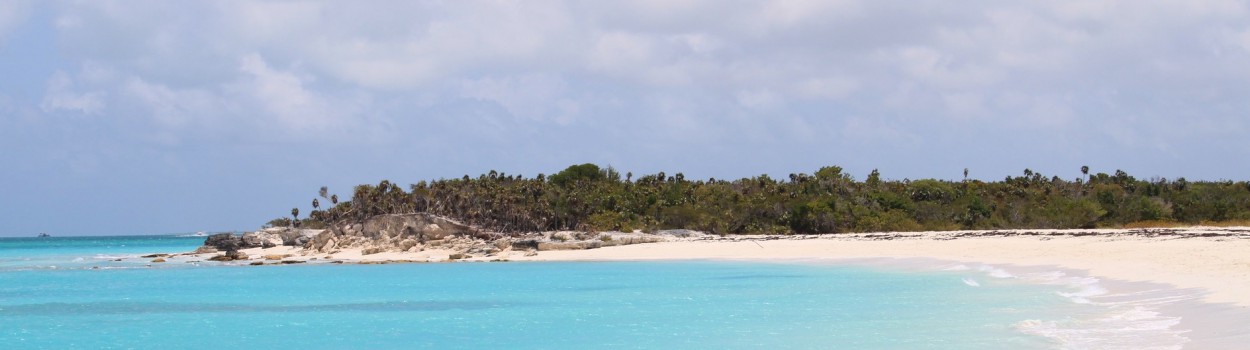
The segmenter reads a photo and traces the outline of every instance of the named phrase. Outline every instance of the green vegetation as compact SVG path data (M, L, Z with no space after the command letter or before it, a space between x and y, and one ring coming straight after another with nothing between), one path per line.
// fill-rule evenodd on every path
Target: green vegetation
M875 169L862 183L835 166L821 168L813 174L791 174L786 181L763 175L735 180L688 180L680 173L622 177L615 169L581 163L548 177L527 178L493 171L475 178L446 179L410 185L407 190L385 180L376 185L357 185L350 201L339 202L336 195L328 197L334 205L322 211L315 206L309 217L291 222L306 227L324 227L327 222L358 221L378 214L430 212L500 232L523 232L557 230L649 230L683 228L722 234L777 233L781 234L970 229L1136 227L1145 222L1163 225L1177 223L1192 224L1250 220L1250 183L1229 181L1203 182L1159 179L1139 180L1124 172L1088 174L1088 167L1081 167L1082 178L1066 180L1025 170L1022 177L1008 177L999 183L966 179L959 181L933 180L884 180ZM292 210L292 219L298 219L298 211ZM268 224L283 224L281 218ZM319 197L327 198L323 187Z

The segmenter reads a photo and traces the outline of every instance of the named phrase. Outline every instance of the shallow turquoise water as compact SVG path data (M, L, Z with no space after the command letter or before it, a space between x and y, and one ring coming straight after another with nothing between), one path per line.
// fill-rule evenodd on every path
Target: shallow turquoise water
M464 263L375 265L201 266L111 261L112 256L191 250L202 238L141 238L131 237L60 242L0 239L0 342L6 348L195 348L240 347L326 349L359 348L759 348L954 349L1051 348L1053 341L1016 330L1023 320L1059 320L1081 313L1082 309L1057 293L1058 287L1023 283L1012 279L983 278L968 284L969 271L908 272L867 266L693 261L663 262Z

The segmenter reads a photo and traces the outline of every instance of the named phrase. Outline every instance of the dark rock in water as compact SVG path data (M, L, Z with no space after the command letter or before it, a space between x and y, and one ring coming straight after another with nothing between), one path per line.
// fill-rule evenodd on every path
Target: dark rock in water
M304 263L304 261L296 260L282 260L281 263L284 264L299 264Z
M226 252L226 253L208 258L208 260L213 261L220 261L224 262L238 260L248 260L248 255L240 251L235 250L235 251Z
M251 266L257 266L264 265L264 262L258 261L248 264Z
M169 254L152 254L148 255L140 256L143 258L160 258L172 256Z
M234 251L242 247L243 243L241 237L235 235L231 233L221 233L208 236L205 241L205 246L210 246L214 247L220 251L228 251L226 252Z
M221 255L218 255L208 258L209 261L219 261L224 262L231 261L234 259L228 255L224 254Z
M157 258L151 261L153 263L162 263L166 262L166 259L162 258Z

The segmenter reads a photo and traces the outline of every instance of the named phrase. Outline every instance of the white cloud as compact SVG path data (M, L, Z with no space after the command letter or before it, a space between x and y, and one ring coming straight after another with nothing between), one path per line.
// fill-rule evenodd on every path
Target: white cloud
M461 83L461 96L475 99L491 101L499 104L515 116L534 121L548 121L563 125L567 125L576 119L581 109L580 103L574 99L564 80L550 75L525 75L517 77L469 79Z
M46 85L46 89L40 106L45 112L66 111L72 111L84 114L92 115L101 113L105 107L104 97L106 93L99 91L77 92L75 83L67 73L57 70L49 79Z
M1250 54L1250 22L1244 1L1160 2L1144 5L1129 1L1031 2L974 1L954 6L939 3L875 1L724 1L687 0L627 2L406 2L376 3L227 1L145 5L106 1L83 2L58 8L58 42L68 60L90 61L99 69L79 72L60 98L47 97L46 108L87 112L115 106L123 96L91 95L92 91L121 91L154 112L163 125L190 125L220 117L189 112L200 107L240 116L248 127L295 133L314 133L408 122L404 119L454 118L456 113L395 113L419 108L445 108L461 97L496 104L509 116L491 115L502 123L592 127L614 122L606 118L641 119L622 132L649 132L667 127L704 136L761 133L791 142L820 142L802 136L804 125L835 133L842 129L906 138L970 124L941 121L987 121L975 127L1000 132L1042 127L1062 132L1081 130L1078 121L1134 115L1150 118L1179 118L1173 113L1141 113L1168 104L1194 106L1196 119L1240 120L1203 107L1250 99L1250 69L1243 63ZM1132 124L1122 124L1138 133L1157 133ZM125 89L110 89L110 84L131 84ZM780 119L799 127L777 127Z
M183 129L193 125L205 125L205 119L225 111L219 97L209 91L194 89L174 89L158 83L152 83L137 77L130 77L123 85L123 91L142 105L149 109L150 117L165 129Z

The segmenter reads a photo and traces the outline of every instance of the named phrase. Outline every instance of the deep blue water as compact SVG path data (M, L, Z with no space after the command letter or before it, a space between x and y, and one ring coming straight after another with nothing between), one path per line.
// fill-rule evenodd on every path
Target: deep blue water
M983 271L907 271L862 265L689 261L667 262L448 263L435 264L242 266L176 263L154 264L133 257L145 253L189 251L202 242L203 237L0 238L0 345L15 349L110 348L286 348L315 349L372 348L605 348L758 349L762 348L945 349L1055 348L1058 342L1018 330L1022 322L1062 321L1094 312L1060 295L1061 287L986 276Z

